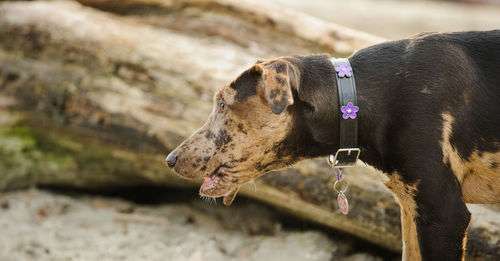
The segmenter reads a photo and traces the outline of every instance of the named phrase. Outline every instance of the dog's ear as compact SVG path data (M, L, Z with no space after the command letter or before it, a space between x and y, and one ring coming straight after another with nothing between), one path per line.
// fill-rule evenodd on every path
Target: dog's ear
M298 77L297 72L293 66L288 61L282 60L275 60L261 64L255 64L256 69L261 71L262 75L264 96L270 107L272 112L276 114L281 114L288 106L293 104L294 101L292 92L292 88L296 90L298 89Z

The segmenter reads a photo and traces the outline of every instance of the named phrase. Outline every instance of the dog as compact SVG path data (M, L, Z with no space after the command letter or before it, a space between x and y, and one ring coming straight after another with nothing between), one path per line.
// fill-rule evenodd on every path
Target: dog
M405 39L378 44L358 51L348 58L354 72L357 87L360 159L388 176L387 187L392 191L401 207L403 246L403 260L463 260L470 215L465 203L500 203L500 30L449 33L424 33ZM301 160L328 156L339 148L339 123L340 117L335 70L327 55L293 56L259 61L215 94L213 111L205 124L167 156L166 163L184 178L205 178L199 193L212 197L223 196L225 205L231 203L241 185L250 182L268 171L287 167Z

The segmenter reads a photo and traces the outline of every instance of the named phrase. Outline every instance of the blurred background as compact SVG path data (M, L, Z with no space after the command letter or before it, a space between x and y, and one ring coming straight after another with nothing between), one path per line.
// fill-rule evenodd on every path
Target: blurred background
M0 1L0 261L25 260L392 260L401 260L401 241L399 209L393 197L382 184L384 176L363 164L348 170L350 213L346 217L339 213L332 187L335 175L324 159L306 161L288 170L270 173L243 187L232 206L226 207L216 200L200 199L197 192L201 182L180 180L163 164L165 155L205 122L211 110L213 93L261 58L269 58L294 54L326 53L336 57L348 56L357 50L383 41L399 39L424 31L500 30L500 2L496 0L430 1L410 0L244 0L86 0ZM473 215L468 234L467 260L500 260L500 205L468 205Z

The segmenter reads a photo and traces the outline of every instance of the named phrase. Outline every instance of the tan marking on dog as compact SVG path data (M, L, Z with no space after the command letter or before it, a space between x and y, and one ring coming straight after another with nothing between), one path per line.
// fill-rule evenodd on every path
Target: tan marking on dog
M397 200L401 208L401 219L403 243L403 260L411 261L416 260L421 260L420 250L417 233L417 229L415 219L418 215L416 209L417 207L414 199L417 189L417 184L411 184L413 185L406 184L401 180L401 176L397 173L388 174L389 180L384 184L390 189Z
M454 122L454 118L448 113L443 113L443 126L441 146L443 153L443 163L450 163L451 168L461 185L463 198L466 203L491 204L500 202L500 176L500 152L481 152L477 150L473 151L470 157L464 160L450 142L450 137L452 133L452 126Z
M463 169L463 160L459 154L449 141L452 131L452 126L454 122L454 118L448 113L442 113L443 123L442 138L441 145L443 153L443 163L447 163L449 162L452 169L459 182L462 182L464 170Z
M483 152L481 153L476 150L472 154L464 163L464 171L470 174L464 174L462 182L462 192L465 203L488 204L500 203L500 166L491 166L500 164L500 153Z
M464 236L462 239L462 261L466 260L465 259L465 256L467 240L467 235L468 229L470 225L470 221L467 225L467 228L465 229Z

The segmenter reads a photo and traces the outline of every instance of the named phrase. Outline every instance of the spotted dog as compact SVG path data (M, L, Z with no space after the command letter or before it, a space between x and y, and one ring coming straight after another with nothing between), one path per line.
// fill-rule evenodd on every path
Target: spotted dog
M464 258L466 236L470 215L465 203L500 203L500 30L481 32L466 32L445 34L427 33L406 39L378 44L357 52L348 58L356 77L359 111L359 141L362 161L380 170L388 176L387 186L395 195L401 207L403 243L403 258L407 260L460 260ZM224 204L231 204L240 186L271 170L287 167L300 160L327 156L339 148L339 108L334 68L326 55L286 57L258 62L216 93L213 111L205 125L167 156L166 163L185 178L205 178L199 193L212 197L224 196Z

